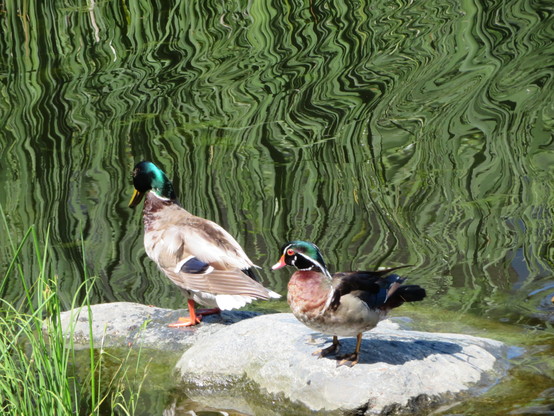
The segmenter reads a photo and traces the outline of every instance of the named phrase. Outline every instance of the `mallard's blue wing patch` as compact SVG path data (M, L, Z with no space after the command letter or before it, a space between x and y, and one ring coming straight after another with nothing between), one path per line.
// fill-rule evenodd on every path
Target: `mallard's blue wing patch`
M205 274L209 273L215 269L207 263L195 257L192 256L180 262L179 272L193 274Z

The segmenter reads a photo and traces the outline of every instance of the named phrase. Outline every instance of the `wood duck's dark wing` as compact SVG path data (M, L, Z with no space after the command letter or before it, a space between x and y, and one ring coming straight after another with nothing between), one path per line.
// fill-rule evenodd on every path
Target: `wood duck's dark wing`
M426 292L425 289L417 285L402 285L389 296L388 295L386 302L381 306L381 309L388 310L401 306L405 302L414 302L423 300L426 296Z
M333 275L333 282L334 290L329 305L330 310L336 310L340 304L340 298L347 294L351 294L363 300L371 308L377 308L385 303L390 296L398 289L405 279L395 274L389 274L400 267L377 271L366 271L340 272ZM404 268L409 266L400 266Z
M384 276L389 275L393 272L400 269L411 267L414 267L411 265L401 265L403 266L398 266L390 268L382 269L374 271L359 271L355 273L367 273L372 275L373 276L383 277Z

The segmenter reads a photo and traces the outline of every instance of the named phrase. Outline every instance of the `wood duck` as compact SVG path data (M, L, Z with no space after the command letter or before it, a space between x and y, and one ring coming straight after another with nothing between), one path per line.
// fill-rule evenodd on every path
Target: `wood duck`
M178 286L188 300L189 318L179 318L179 322L168 325L172 327L193 326L200 322L202 315L243 307L255 299L279 298L280 295L264 287L256 281L255 266L235 239L224 229L212 221L195 216L184 209L179 205L171 182L160 168L151 162L144 161L137 164L133 171L133 180L135 191L128 206L134 207L145 197L143 212L144 232L144 245L147 254L173 283ZM214 309L196 312L195 302Z
M338 352L340 347L338 336L358 336L354 353L340 356L338 364L352 366L358 362L362 333L375 327L379 321L383 320L391 309L398 307L405 302L421 301L426 295L425 290L418 285L401 285L406 279L390 272L405 266L379 271L362 271L340 272L331 275L327 269L319 248L313 243L301 241L290 241L283 246L280 260L272 268L276 270L288 265L293 266L298 269L292 276L288 284L288 302L295 317L310 328L325 334L333 335L332 345L313 353L321 357Z

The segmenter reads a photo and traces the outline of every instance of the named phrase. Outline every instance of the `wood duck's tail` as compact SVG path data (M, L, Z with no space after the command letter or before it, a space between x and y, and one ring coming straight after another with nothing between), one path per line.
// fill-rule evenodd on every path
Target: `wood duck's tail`
M389 310L401 306L405 302L410 302L421 301L426 297L426 293L425 289L417 285L402 285L396 289L392 295L388 298L382 308Z

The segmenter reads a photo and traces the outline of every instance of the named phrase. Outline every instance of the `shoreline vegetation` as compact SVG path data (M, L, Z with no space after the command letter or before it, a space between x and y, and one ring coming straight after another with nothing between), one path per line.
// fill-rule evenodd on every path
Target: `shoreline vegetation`
M50 272L49 257L49 231L41 243L34 226L30 227L17 247L11 239L6 218L0 206L0 213L13 253L12 259L0 282L0 414L21 415L134 415L143 384L149 367L141 358L141 351L130 348L122 357L117 357L102 348L94 345L92 338L88 349L76 352L73 343L73 326L64 333L59 323L62 307L58 291L58 276ZM73 296L71 308L88 313L90 322L90 297L95 281L94 277L84 276L84 281ZM24 267L19 256L23 246L31 244L36 256L37 275L28 276L25 271L35 267ZM10 279L20 279L23 292L17 302L11 303L3 298ZM85 255L83 246L83 265Z

